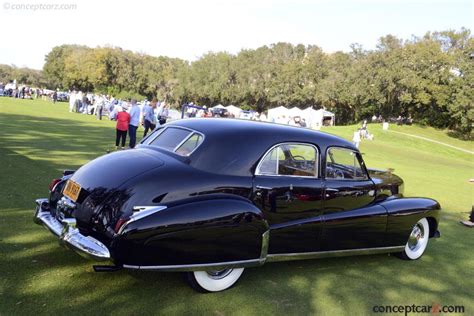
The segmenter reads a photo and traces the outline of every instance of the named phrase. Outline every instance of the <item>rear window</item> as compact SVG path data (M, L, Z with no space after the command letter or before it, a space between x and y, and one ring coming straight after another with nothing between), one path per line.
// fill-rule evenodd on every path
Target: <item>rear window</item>
M202 143L203 139L203 137L199 134L195 133L190 137L181 145L176 149L176 153L185 156L189 155Z
M201 144L203 140L203 136L196 132L186 129L171 127L167 127L162 131L158 131L159 135L147 143L149 145L159 147L176 153L183 156L188 156Z

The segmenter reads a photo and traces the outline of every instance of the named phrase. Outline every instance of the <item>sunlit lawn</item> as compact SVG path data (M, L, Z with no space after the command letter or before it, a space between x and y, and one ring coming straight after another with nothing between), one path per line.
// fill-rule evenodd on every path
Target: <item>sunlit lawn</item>
M451 148L383 130L380 125L369 125L369 130L375 134L375 140L363 142L360 147L368 166L376 168L393 168L405 181L405 194L411 196L427 196L437 199L443 207L440 239L430 241L427 251L421 260L409 262L387 255L380 255L269 264L259 268L247 269L236 287L222 293L203 295L190 290L178 273L135 272L127 271L99 274L92 272L91 263L71 252L59 247L56 241L47 231L33 223L32 218L35 198L47 196L47 184L65 168L76 168L112 148L114 141L114 123L107 120L99 121L92 116L69 113L65 103L55 104L43 101L0 99L0 315L32 314L37 315L82 314L142 315L147 314L273 315L340 314L354 315L371 314L373 305L430 305L437 303L444 305L465 305L467 315L474 315L474 250L474 230L460 226L459 220L466 219L472 203L474 184L468 184L468 178L474 178L474 156ZM390 126L401 132L419 135L473 151L473 142L465 142L450 138L446 133L429 128ZM356 126L328 128L324 130L350 139Z

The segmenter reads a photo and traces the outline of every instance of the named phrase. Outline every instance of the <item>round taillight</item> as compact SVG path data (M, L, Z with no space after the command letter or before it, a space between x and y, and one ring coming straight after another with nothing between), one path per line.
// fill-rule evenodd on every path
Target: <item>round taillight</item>
M53 179L49 185L49 190L52 191L53 191L55 187L61 180L60 178L56 178L58 179Z

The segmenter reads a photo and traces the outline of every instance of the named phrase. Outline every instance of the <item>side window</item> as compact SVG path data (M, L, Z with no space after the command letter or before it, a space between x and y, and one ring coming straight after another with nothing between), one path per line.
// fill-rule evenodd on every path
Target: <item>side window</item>
M257 175L271 175L275 176L279 175L286 176L294 176L317 177L318 152L315 146L307 144L282 144L273 148L270 152L267 153L260 163L256 172Z
M326 164L326 179L351 180L364 180L368 178L365 172L360 163L359 158L357 153L349 149L333 147L327 151Z

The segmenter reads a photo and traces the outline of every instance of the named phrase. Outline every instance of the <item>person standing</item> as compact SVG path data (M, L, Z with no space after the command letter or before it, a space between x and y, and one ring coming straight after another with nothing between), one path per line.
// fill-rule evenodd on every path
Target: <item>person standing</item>
M96 110L97 119L102 120L102 116L104 107L104 97L102 96L98 96L96 100Z
M125 143L126 141L127 131L129 128L130 118L130 114L126 112L125 108L121 108L117 115L116 134L116 149L118 149L119 143L121 140L121 149L124 149Z
M471 211L469 218L469 219L465 221L461 221L461 225L462 224L466 226L471 228L474 227L474 206L473 204ZM470 183L474 183L474 178L469 180Z
M353 138L353 144L357 147L355 148L359 148L359 145L361 141L361 133L360 129L355 132L354 131Z
M58 94L57 91L54 91L52 97L53 103L56 103L58 98Z
M166 123L169 113L168 108L168 104L164 103L161 109L158 113L158 120L160 125L162 125Z
M74 90L70 93L69 100L69 112L72 112L74 108L76 99L76 91Z
M143 137L147 136L148 130L154 131L155 127L156 127L155 122L155 118L154 109L156 108L157 100L153 99L150 104L146 104L143 109L144 115L143 119L145 131Z
M131 100L131 105L129 113L130 114L129 131L129 138L130 136L129 146L130 148L134 148L136 144L136 133L139 125L140 117L140 109L137 104L137 101L134 99Z

